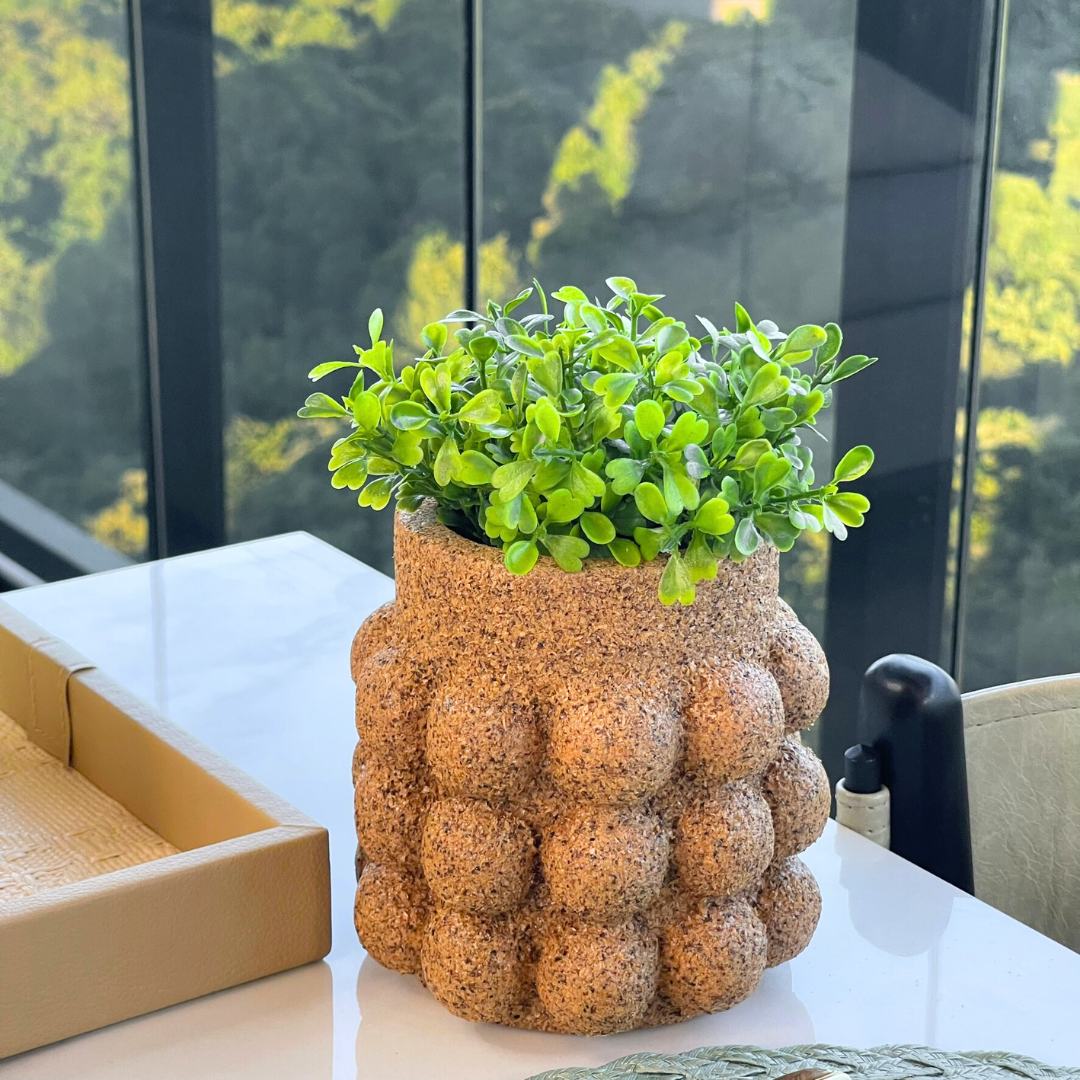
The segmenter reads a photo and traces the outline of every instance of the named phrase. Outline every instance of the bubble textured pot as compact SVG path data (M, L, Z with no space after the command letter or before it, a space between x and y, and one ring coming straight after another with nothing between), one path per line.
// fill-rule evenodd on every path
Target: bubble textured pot
M817 884L797 856L821 834L831 805L826 772L798 735L818 717L828 695L828 672L820 646L778 596L778 553L767 546L739 566L724 560L715 581L700 584L693 606L663 608L655 597L663 560L629 570L607 559L587 560L581 573L567 574L545 558L524 578L507 573L500 550L469 541L440 525L430 502L413 515L399 514L396 527L397 599L364 622L352 647L359 741L354 761L356 822L363 863L354 911L360 940L376 961L400 972L417 974L440 1002L460 1017L556 1032L600 1034L677 1021L728 1008L752 994L766 967L787 961L806 947L821 911Z

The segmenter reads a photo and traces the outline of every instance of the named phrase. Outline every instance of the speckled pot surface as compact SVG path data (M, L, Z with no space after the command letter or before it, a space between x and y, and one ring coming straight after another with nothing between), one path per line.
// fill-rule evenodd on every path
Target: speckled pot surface
M767 547L742 564L721 563L716 581L699 584L693 606L664 608L655 597L663 561L628 570L609 560L587 560L581 574L566 574L545 558L524 578L506 572L500 550L470 542L439 525L431 502L396 523L397 599L364 622L352 646L359 742L354 760L356 825L364 860L354 910L359 938L377 962L419 976L438 1000L458 1016L548 1031L599 1034L676 1021L727 1008L751 995L766 968L791 958L807 945L820 913L820 896L814 878L797 856L820 835L830 810L830 790L823 768L798 735L818 717L828 695L828 672L820 646L778 596L778 553Z

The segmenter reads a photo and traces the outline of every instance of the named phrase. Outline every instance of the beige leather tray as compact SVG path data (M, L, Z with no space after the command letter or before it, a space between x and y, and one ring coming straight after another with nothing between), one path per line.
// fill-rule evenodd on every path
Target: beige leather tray
M330 948L329 862L327 831L241 773L93 667L82 657L0 602L0 822L0 1058L324 957Z

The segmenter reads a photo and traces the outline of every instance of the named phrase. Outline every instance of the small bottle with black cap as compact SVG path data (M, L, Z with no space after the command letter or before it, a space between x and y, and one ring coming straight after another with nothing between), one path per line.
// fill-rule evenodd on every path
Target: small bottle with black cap
M836 785L836 821L887 849L890 845L890 790L881 783L881 761L872 746L857 743L846 751L844 757L844 776Z

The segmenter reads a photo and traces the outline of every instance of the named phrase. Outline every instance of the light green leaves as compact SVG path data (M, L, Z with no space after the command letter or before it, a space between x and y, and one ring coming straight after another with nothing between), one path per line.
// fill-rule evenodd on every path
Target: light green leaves
M589 553L589 543L581 538L567 535L555 535L550 533L545 535L541 542L562 570L573 573L580 571L582 567L582 561Z
M339 418L345 415L345 407L324 393L318 392L310 395L306 398L304 406L298 411L297 416L304 418L313 418L317 417L328 418Z
M790 379L780 374L779 367L776 363L770 362L763 365L758 370L749 383L746 393L743 398L742 404L745 408L770 402L787 393L790 383Z
M511 573L517 575L525 575L533 568L539 556L537 544L533 541L519 540L509 545L504 553L504 564Z
M722 535L730 531L734 526L734 518L728 513L729 505L723 498L713 497L700 505L693 519L693 527L701 532L714 536Z
M638 485L634 492L634 498L638 511L649 520L661 524L667 521L669 514L668 507L663 494L657 486L649 481Z
M870 469L874 460L874 454L870 447L861 445L853 448L846 453L837 465L834 471L833 482L838 483L849 482L862 476Z
M310 370L314 380L351 368L352 386L340 399L321 393L308 396L300 416L333 419L352 429L334 442L329 463L334 488L357 491L360 504L380 508L397 496L401 508L414 510L431 497L448 526L501 547L507 572L525 575L542 556L573 573L590 557L604 557L628 568L663 557L659 594L665 604L691 603L695 589L717 575L718 559L744 560L765 544L788 551L803 531L829 530L837 539L862 523L869 504L860 494L836 489L864 475L874 458L867 446L844 454L829 482L817 483L804 434L831 400L831 385L874 362L862 355L839 362L842 334L836 325L803 324L786 335L771 321L754 322L743 307L736 305L734 332L701 317L705 343L657 307L661 294L642 292L632 278L609 277L610 299L594 300L572 285L552 295L565 306L559 320L537 282L504 305L489 301L482 312L459 310L425 326L420 335L427 353L396 363L380 309L368 321L369 348L354 347L358 359L323 363Z
M641 480L647 465L647 461L628 458L618 458L608 462L605 471L607 476L611 479L613 492L618 495L626 495L633 491Z
M474 397L465 403L456 415L457 419L473 425L489 425L495 423L502 413L503 405L498 393L494 389L482 390Z
M634 418L638 431L642 437L654 443L662 433L666 420L663 408L657 401L650 399L639 403L634 409Z

